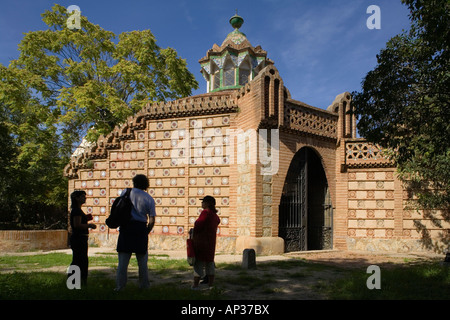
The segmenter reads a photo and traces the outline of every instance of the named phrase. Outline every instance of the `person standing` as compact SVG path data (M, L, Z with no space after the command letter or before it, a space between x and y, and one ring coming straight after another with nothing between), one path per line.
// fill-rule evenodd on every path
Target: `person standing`
M146 191L149 186L149 179L144 175L140 174L133 177L133 187L130 193L130 198L133 205L131 213L131 219L126 226L119 227L119 236L117 245L118 259L118 267L116 277L116 286L115 290L119 291L126 287L127 280L127 270L132 253L136 254L139 270L139 287L144 289L149 287L148 270L147 261L148 263L148 235L154 227L156 213L155 208L155 201ZM121 194L123 195L126 193L126 189Z
M217 229L220 222L215 206L216 202L215 198L211 196L206 196L202 199L202 206L203 210L194 224L193 233L193 245L195 254L194 273L194 281L192 289L197 289L199 284L200 279L206 275L208 278L208 284L210 288L213 286L215 275L215 266L214 262L216 242Z
M86 215L81 208L86 201L86 195L85 191L75 191L71 193L71 203L70 224L71 228L70 245L73 255L71 265L75 265L80 268L81 278L81 283L85 285L87 283L88 269L88 243L89 229L96 229L96 225L87 222L92 219L92 215Z

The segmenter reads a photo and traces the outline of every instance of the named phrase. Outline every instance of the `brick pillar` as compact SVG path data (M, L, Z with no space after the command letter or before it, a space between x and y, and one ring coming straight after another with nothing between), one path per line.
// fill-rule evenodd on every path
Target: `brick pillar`
M335 201L333 211L333 229L334 234L333 241L333 248L343 250L347 249L347 239L348 235L347 233L348 225L347 227L348 207L348 172L341 170L343 164L345 164L345 141L341 141L340 145L336 151L336 164L335 168L336 176ZM341 121L341 116L338 120Z

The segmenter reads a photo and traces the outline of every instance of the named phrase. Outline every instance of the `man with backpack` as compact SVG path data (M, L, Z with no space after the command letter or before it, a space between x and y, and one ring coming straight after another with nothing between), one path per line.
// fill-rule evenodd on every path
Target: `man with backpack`
M119 260L116 278L116 291L119 291L125 287L127 282L127 270L132 253L136 254L139 270L139 288L149 288L148 269L147 263L148 261L148 235L154 226L156 213L155 210L155 201L146 191L149 186L149 179L144 175L140 174L133 177L133 187L130 192L129 196L133 205L131 212L131 218L126 224L119 226L119 236L117 245L118 259ZM126 194L127 190L125 189L121 196Z

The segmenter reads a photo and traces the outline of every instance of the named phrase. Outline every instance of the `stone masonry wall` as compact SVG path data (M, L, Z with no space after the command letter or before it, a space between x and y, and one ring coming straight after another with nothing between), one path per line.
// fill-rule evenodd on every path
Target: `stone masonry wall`
M67 230L0 230L0 252L17 252L26 251L43 250L66 249L68 246L68 234Z

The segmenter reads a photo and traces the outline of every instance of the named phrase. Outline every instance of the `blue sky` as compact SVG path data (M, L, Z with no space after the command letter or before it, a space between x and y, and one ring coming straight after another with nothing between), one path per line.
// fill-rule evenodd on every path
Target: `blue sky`
M195 75L201 87L192 94L206 93L206 84L201 74L198 62L215 43L220 45L232 29L228 22L237 9L245 21L240 30L245 33L252 46L260 45L274 62L293 98L320 108L327 108L338 94L348 91L360 90L362 78L376 66L376 56L390 38L409 28L408 9L398 0L227 0L150 0L107 1L81 0L60 1L30 0L0 1L0 63L8 65L9 61L18 57L17 46L25 32L46 29L40 15L56 2L64 6L77 5L90 21L118 34L125 31L151 29L160 47L173 47L182 58L186 59L189 70ZM365 12L370 5L378 5L381 10L381 29L367 29L366 22L370 15Z

